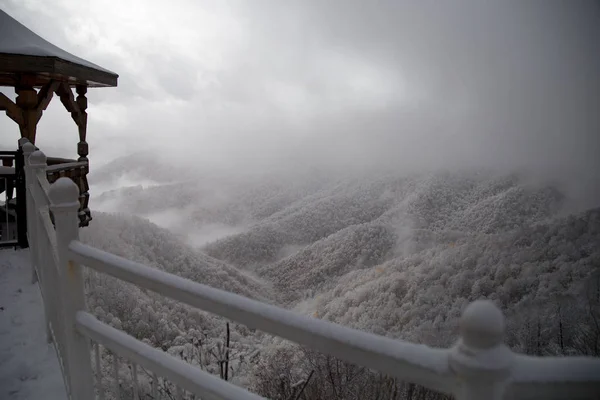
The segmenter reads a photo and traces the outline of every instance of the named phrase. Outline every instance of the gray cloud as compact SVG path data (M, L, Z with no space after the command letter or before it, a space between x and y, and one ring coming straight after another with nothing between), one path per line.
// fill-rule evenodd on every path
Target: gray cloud
M560 1L498 2L463 1L445 2L350 1L244 2L147 1L143 10L131 3L118 2L112 7L91 2L56 1L52 6L38 7L37 1L0 0L3 9L54 43L120 74L119 88L90 91L90 154L100 163L135 149L158 148L199 168L228 168L260 171L308 164L341 168L393 167L409 170L482 166L513 169L523 168L541 177L552 177L579 187L590 196L600 193L598 180L600 141L600 6L594 1L564 2ZM58 138L54 144L75 150L75 129L68 128L69 116L53 109L46 114L40 138ZM0 118L1 129L9 123Z

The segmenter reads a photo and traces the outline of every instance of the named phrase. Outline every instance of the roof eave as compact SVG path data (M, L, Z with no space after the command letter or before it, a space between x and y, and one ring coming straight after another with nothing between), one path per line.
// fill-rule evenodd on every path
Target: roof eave
M40 56L0 53L0 86L9 86L13 87L17 85L20 74L36 75L36 82L35 86L41 86L51 80L58 80L67 82L71 85L83 84L89 87L117 87L118 75L109 71L99 70L84 66L56 57Z

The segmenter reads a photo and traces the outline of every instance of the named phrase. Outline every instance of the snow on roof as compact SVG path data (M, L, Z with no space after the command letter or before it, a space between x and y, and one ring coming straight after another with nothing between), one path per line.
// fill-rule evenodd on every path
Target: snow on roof
M91 86L116 86L117 74L70 53L50 43L17 21L2 10L0 10L0 74L11 73L42 73L53 78L60 76L63 80L86 81ZM26 70L16 63L14 59L4 63L3 56L12 58L22 56L28 63L30 68Z

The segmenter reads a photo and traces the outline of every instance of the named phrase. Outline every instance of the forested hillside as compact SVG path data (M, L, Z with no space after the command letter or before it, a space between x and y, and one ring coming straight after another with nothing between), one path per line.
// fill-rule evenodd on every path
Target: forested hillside
M0 108L9 118L0 118L3 150L14 150L23 136L37 146L57 173L75 180L94 220L79 232L83 242L150 267L305 315L399 340L446 348L457 343L459 318L469 303L484 298L496 304L506 318L505 342L515 351L535 356L600 354L600 1L420 1L416 0L238 1L205 0L85 1L0 0ZM84 268L85 296L90 313L139 340L226 380L272 400L451 400L439 393L315 352ZM102 357L92 356L100 364L105 399L200 400L170 383L99 346ZM3 152L4 204L23 203L22 178L41 178L21 171L22 152ZM525 385L534 398L549 393L562 375L557 366L542 381ZM452 390L474 397L490 386L484 379L471 389L453 361L450 367L461 380ZM71 361L62 375L88 389L88 371L74 374ZM494 365L506 360L498 351L483 356ZM17 364L7 367L12 377L24 376ZM45 240L34 241L43 256L49 253ZM182 379L182 370L171 368L171 379ZM15 225L6 209L4 228ZM40 225L28 219L31 235ZM139 397L133 387L139 371ZM56 157L82 161L66 164ZM496 328L497 317L484 322ZM525 376L525 367L510 371ZM14 174L14 197L9 187Z
M86 270L85 279L88 307L100 320L126 332L145 342L186 360L212 373L218 374L226 352L224 344L226 324L223 319L170 300L119 280ZM141 218L122 214L106 214L95 212L93 226L80 232L82 241L105 251L205 284L259 300L270 302L270 291L265 291L262 283L248 274L189 247L180 237ZM257 355L255 341L251 332L244 327L235 325L231 330L230 345L233 349L230 353L229 379L239 380L238 376L247 366L243 358L252 359ZM109 396L117 397L113 394L112 355L107 351L103 351L103 377ZM142 371L140 384L150 394L149 380L151 375ZM167 381L161 382L160 389L163 396L167 396L174 389ZM131 381L127 378L121 389L131 396ZM127 375L126 365L120 373Z
M310 179L295 182L271 181L262 185L228 185L207 190L200 184L160 186L154 188L124 189L107 194L122 211L146 216L168 211L184 226L171 227L175 232L165 230L140 217L95 213L93 225L84 234L85 241L103 249L206 284L292 308L303 313L383 335L439 346L450 346L457 336L457 320L462 310L472 299L489 298L499 305L508 318L508 343L517 351L532 354L575 354L600 355L600 277L600 209L571 210L568 196L556 186L533 184L518 175L499 175L487 173L409 175L391 174L360 178ZM376 398L376 393L394 391L399 398L420 389L400 383L236 326L235 349L246 356L236 362L238 381L271 398L287 398L297 389L292 386L314 372L304 392L310 398ZM161 299L92 274L89 279L93 307L102 318L171 352L191 340L189 332L204 331L209 346L220 347L224 321ZM197 250L185 244L186 225L201 227L217 222L238 230ZM206 193L176 210L176 203L200 193ZM335 379L328 378L335 363ZM218 361L205 358L207 365Z

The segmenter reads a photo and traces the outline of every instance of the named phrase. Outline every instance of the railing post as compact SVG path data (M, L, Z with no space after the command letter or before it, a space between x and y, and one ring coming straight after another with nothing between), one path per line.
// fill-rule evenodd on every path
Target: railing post
M24 166L24 153L22 147L19 147L15 156L15 185L17 201L16 206L16 213L17 217L16 221L17 225L17 232L18 246L21 248L27 248L29 244L27 238L27 222L26 199L26 182Z
M35 195L34 192L39 189L36 183L38 170L44 171L47 166L47 162L45 154L38 150L36 151L34 145L28 141L22 145L25 160L26 188L28 235L32 273L32 283L40 282L39 283L43 297L43 303L46 322L46 338L49 344L52 342L52 334L50 329L51 313L57 311L52 309L52 305L49 298L47 298L49 289L49 279L47 275L53 273L47 269L51 265L47 254L42 254L39 239L40 234L39 225L39 219L37 214L39 205L35 198L41 198L42 194Z
M38 250L35 243L36 231L35 223L36 224L35 212L36 207L30 188L34 181L35 173L35 169L45 167L46 162L45 155L39 151L42 157L34 157L32 165L31 155L35 152L35 146L29 142L26 138L23 138L18 141L23 152L25 179L25 196L27 219L27 234L31 257L32 275L32 283L36 283L38 279L36 269L38 262L37 256L36 254Z
M93 399L94 393L89 340L76 330L75 316L78 311L85 310L85 302L81 266L70 260L68 246L74 240L78 240L78 230L79 190L77 186L70 178L59 178L51 187L48 194L52 204L51 209L54 215L59 263L58 273L61 284L59 288L63 299L62 303L64 310L64 330L66 346L66 356L71 399Z
M455 397L459 400L499 400L503 398L510 375L514 359L514 355L508 347L503 343L505 330L505 322L503 314L490 300L479 300L470 304L463 313L460 320L460 337L458 342L450 351L449 360L450 366L457 376L459 384Z

